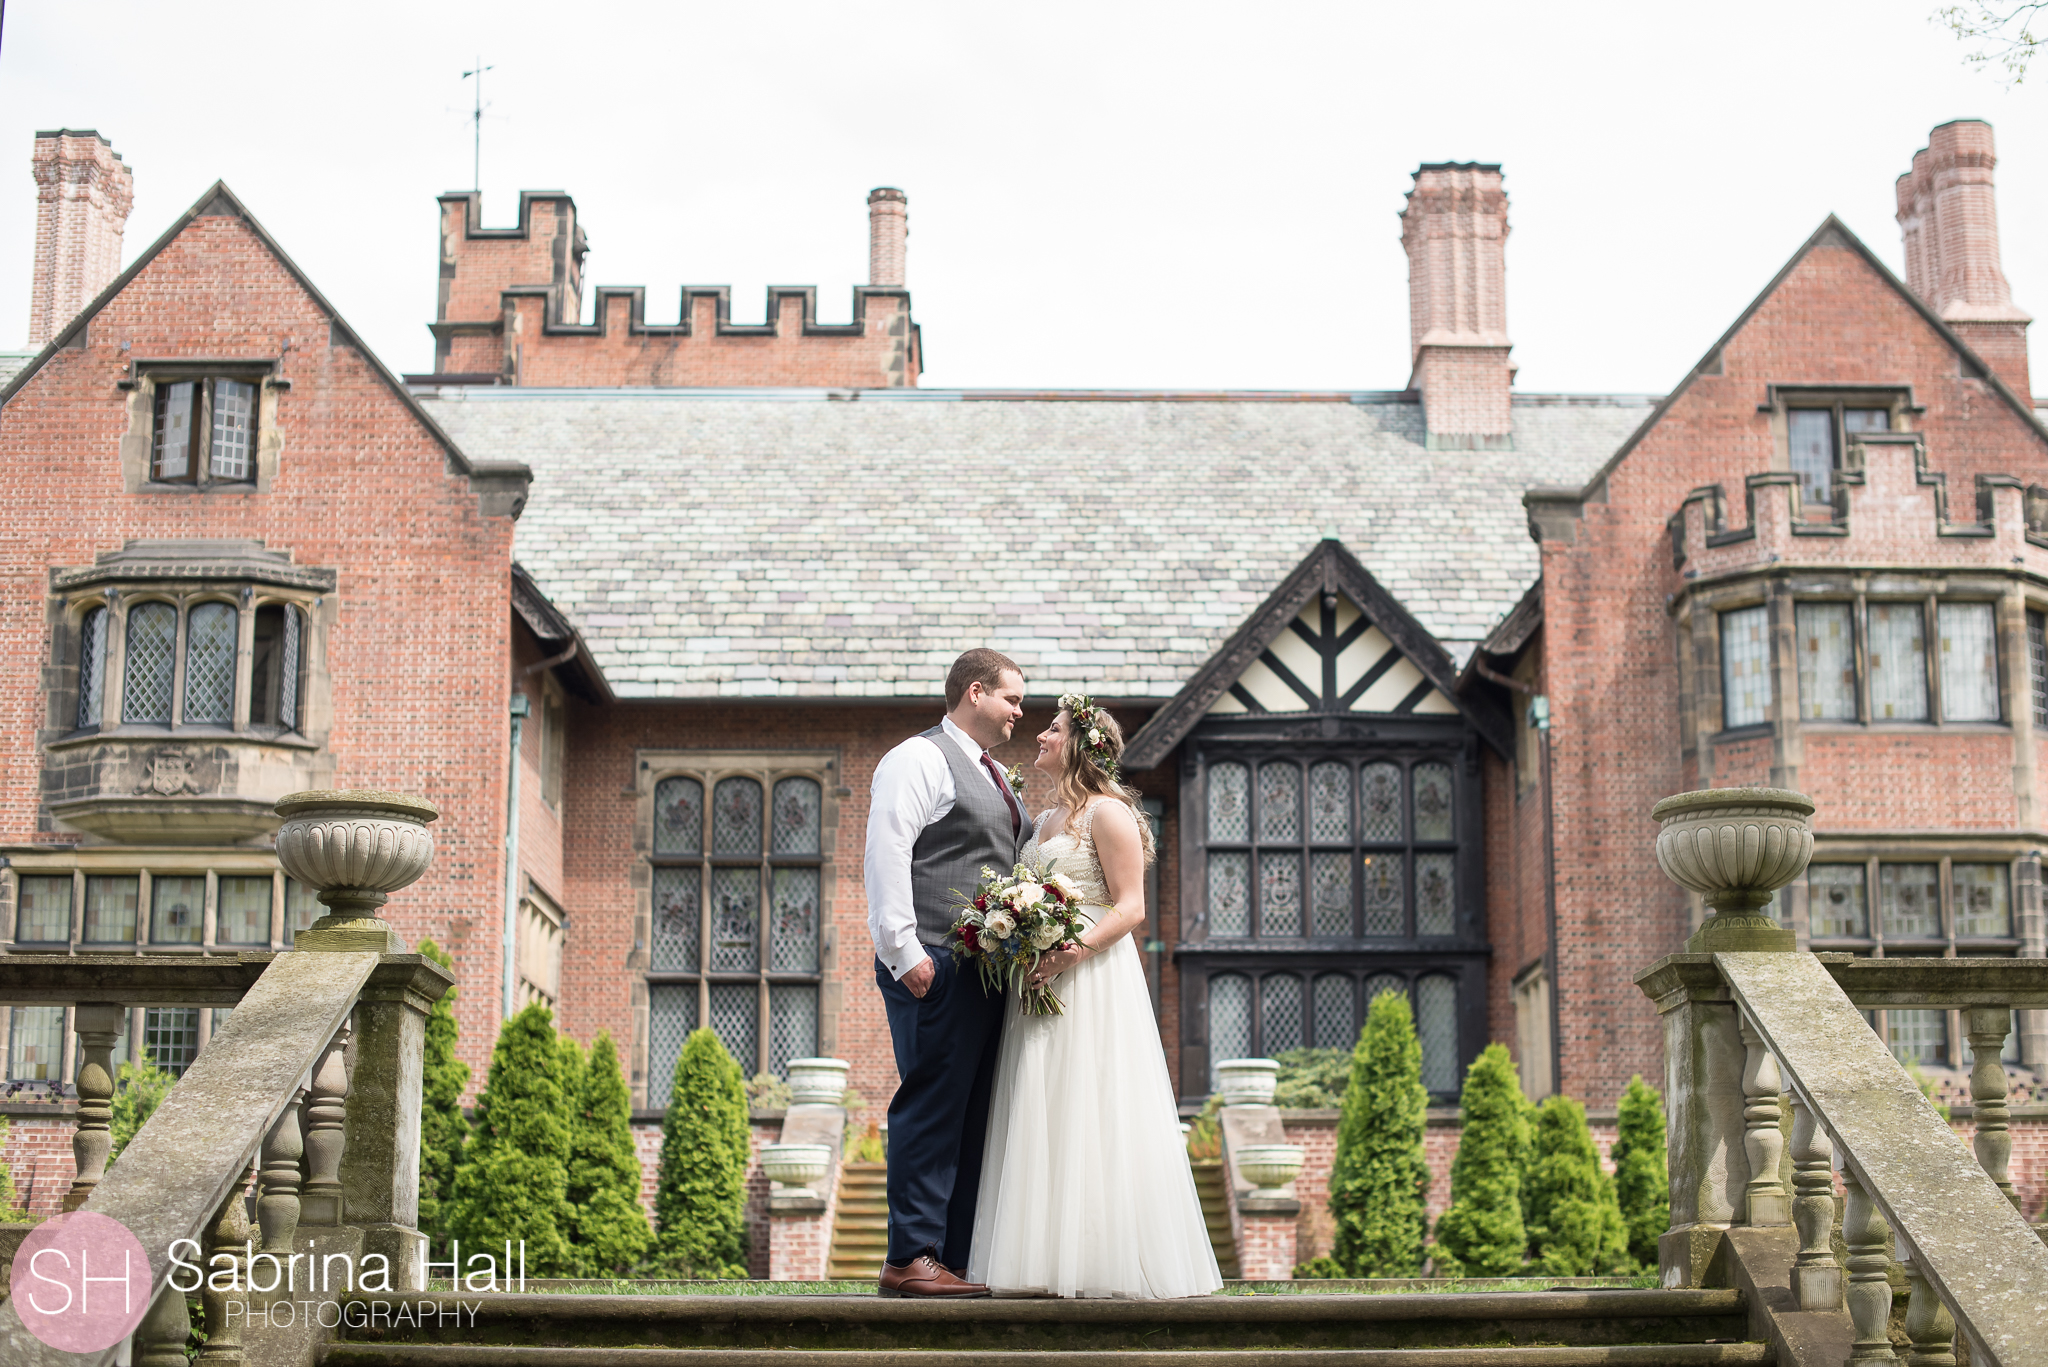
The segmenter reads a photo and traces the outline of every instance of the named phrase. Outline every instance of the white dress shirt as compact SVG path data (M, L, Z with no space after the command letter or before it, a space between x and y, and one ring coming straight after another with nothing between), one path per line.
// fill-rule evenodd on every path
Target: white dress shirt
M911 737L888 752L878 764L873 777L864 866L870 932L877 956L897 980L928 957L926 946L919 941L913 904L911 865L914 844L925 828L945 816L955 804L956 790L950 765L934 743L921 735ZM985 773L983 748L947 717L940 722L944 740L957 746L972 766Z

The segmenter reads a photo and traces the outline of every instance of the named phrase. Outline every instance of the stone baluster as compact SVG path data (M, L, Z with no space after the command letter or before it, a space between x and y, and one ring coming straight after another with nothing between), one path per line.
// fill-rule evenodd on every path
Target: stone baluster
M1853 1167L1845 1165L1842 1171L1846 1190L1843 1235L1849 1256L1847 1262L1849 1277L1846 1299L1854 1336L1849 1363L1896 1362L1887 1333L1893 1296L1887 1277L1891 1259L1886 1250L1887 1225Z
M126 1008L118 1005L80 1003L73 1011L80 1056L75 1078L79 1101L77 1126L73 1138L75 1180L62 1201L62 1211L70 1212L81 1208L104 1175L111 1147L110 1122L114 1080L111 1053L124 1025Z
M1904 1325L1912 1345L1905 1359L1909 1367L1955 1367L1957 1360L1953 1350L1956 1325L1952 1315L1921 1271L1919 1256L1902 1234L1897 1236L1900 1268L1907 1282L1910 1296Z
M1975 1126L1973 1151L1981 1167L2018 1210L2020 1202L2008 1172L2012 1145L2009 1129L2006 1074L2001 1056L2011 1025L2011 1011L2005 1006L1973 1008L1965 1012L1966 1030L1973 1054L1971 1081Z
M1785 1138L1780 1128L1782 1079L1778 1062L1745 1015L1739 1028L1746 1053L1742 1076L1744 1099L1744 1148L1750 1175L1745 1191L1749 1226L1783 1226L1790 1223L1790 1202L1779 1176Z
M238 1265L241 1283L246 1286L249 1268L240 1266L250 1231L244 1193L257 1172L253 1163L232 1187L217 1214L207 1240L207 1282L201 1296L207 1340L196 1358L197 1367L238 1367L246 1361L238 1323L227 1314L231 1292L211 1286L216 1271L226 1272L226 1266L216 1264L214 1259L225 1256Z
M300 1113L306 1090L299 1087L261 1145L261 1193L257 1202L262 1251L282 1256L291 1254L301 1213L302 1160L304 1147L300 1124Z
M190 1317L185 1293L165 1284L138 1326L133 1339L133 1367L188 1367L185 1352L191 1333Z
M1832 1252L1831 1238L1835 1211L1832 1171L1832 1142L1809 1105L1794 1094L1791 1154L1795 1167L1792 1219L1799 1236L1799 1247L1792 1273L1792 1289L1801 1310L1836 1310L1843 1305L1843 1270Z
M345 1021L311 1071L311 1081L302 1117L306 1179L301 1195L300 1224L309 1226L334 1227L343 1223L343 1204L340 1174L344 1145L344 1126L349 1085L346 1053L352 1026Z

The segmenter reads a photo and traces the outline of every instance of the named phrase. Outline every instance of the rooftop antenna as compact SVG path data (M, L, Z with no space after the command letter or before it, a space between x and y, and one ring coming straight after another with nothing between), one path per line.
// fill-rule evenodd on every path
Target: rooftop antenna
M479 54L475 69L463 73L463 79L476 79L472 117L474 132L473 155L473 189L480 194L480 152L481 118L484 107L481 98L482 77L485 72L493 70L495 66L482 64Z

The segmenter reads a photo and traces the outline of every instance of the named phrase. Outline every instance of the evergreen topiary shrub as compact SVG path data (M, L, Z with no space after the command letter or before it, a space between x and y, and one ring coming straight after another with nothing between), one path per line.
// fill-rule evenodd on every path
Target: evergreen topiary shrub
M1281 1052L1274 1057L1279 1066L1273 1103L1276 1107L1295 1109L1332 1109L1339 1106L1348 1082L1352 1061L1351 1052L1336 1048L1305 1047Z
M1610 1154L1615 1165L1614 1186L1627 1234L1630 1256L1645 1267L1655 1267L1658 1260L1658 1239L1669 1228L1669 1195L1666 1144L1666 1122L1659 1094L1638 1076L1633 1077L1618 1104L1618 1135Z
M575 1214L574 1239L586 1276L626 1276L640 1262L652 1240L652 1232L640 1201L641 1171L630 1122L630 1098L613 1041L607 1031L599 1034L585 1063L572 1134L566 1199Z
M1337 1226L1331 1255L1350 1277L1412 1277L1420 1270L1427 1227L1425 1200L1430 1178L1423 1149L1427 1094L1420 1081L1421 1055L1406 994L1388 992L1373 1001L1354 1053L1344 1096L1329 1187L1329 1208Z
M495 1047L486 1085L477 1098L474 1124L442 1215L451 1236L477 1250L496 1250L507 1240L525 1242L527 1276L572 1276L578 1261L568 1239L574 1220L565 1200L569 1141L562 1076L565 1065L549 1009L535 1002L504 1024Z
M433 1249L444 1248L447 1237L443 1207L452 1190L455 1173L460 1163L468 1128L461 1101L470 1077L470 1066L457 1057L458 1025L453 1009L458 989L451 987L430 1009L425 1025L425 1044L423 1065L418 1228L430 1238ZM421 939L417 951L446 970L454 971L453 958L431 939Z
M1437 1222L1434 1258L1437 1275L1493 1277L1514 1275L1522 1269L1527 1241L1522 1212L1521 1183L1529 1147L1527 1107L1512 1059L1504 1045L1490 1044L1468 1069L1461 1094L1461 1138L1451 1171L1451 1206Z
M656 1201L657 1232L651 1266L660 1276L745 1278L745 1175L750 1153L747 1103L741 1069L712 1031L702 1027L688 1036L676 1062L670 1104L665 1114Z
M111 1100L109 1165L113 1162L144 1125L177 1081L175 1076L155 1064L147 1048L139 1048L135 1061L123 1061L116 1070L114 1095Z
M1562 1277L1628 1273L1636 1270L1628 1250L1629 1239L1616 1198L1613 1181L1602 1169L1581 1104L1567 1096L1553 1095L1537 1107L1532 1159L1522 1189L1523 1216L1532 1253L1546 1273Z
M1347 1275L1342 1266L1326 1254L1294 1265L1291 1275L1294 1280L1330 1280L1345 1279Z

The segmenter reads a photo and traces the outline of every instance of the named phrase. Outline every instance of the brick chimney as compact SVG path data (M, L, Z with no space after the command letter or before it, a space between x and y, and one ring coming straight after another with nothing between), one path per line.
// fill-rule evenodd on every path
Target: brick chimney
M870 192L868 199L870 219L870 286L902 288L906 283L905 268L908 230L907 223L907 196L902 190L890 187L879 187Z
M119 273L125 224L133 199L133 172L97 131L63 129L36 133L31 165L38 191L37 230L28 346L37 350L51 342Z
M1907 283L2022 398L2031 402L2026 332L2030 316L2014 305L2001 267L1993 177L1996 162L1991 125L1980 120L1956 120L1934 128L1927 146L1914 155L1911 170L1897 180L1897 216L1904 237Z
M1420 166L1402 218L1402 242L1409 259L1411 313L1412 387L1421 394L1430 449L1510 449L1510 388L1513 376L1505 320L1504 244L1508 234L1507 201L1499 165L1439 163Z

